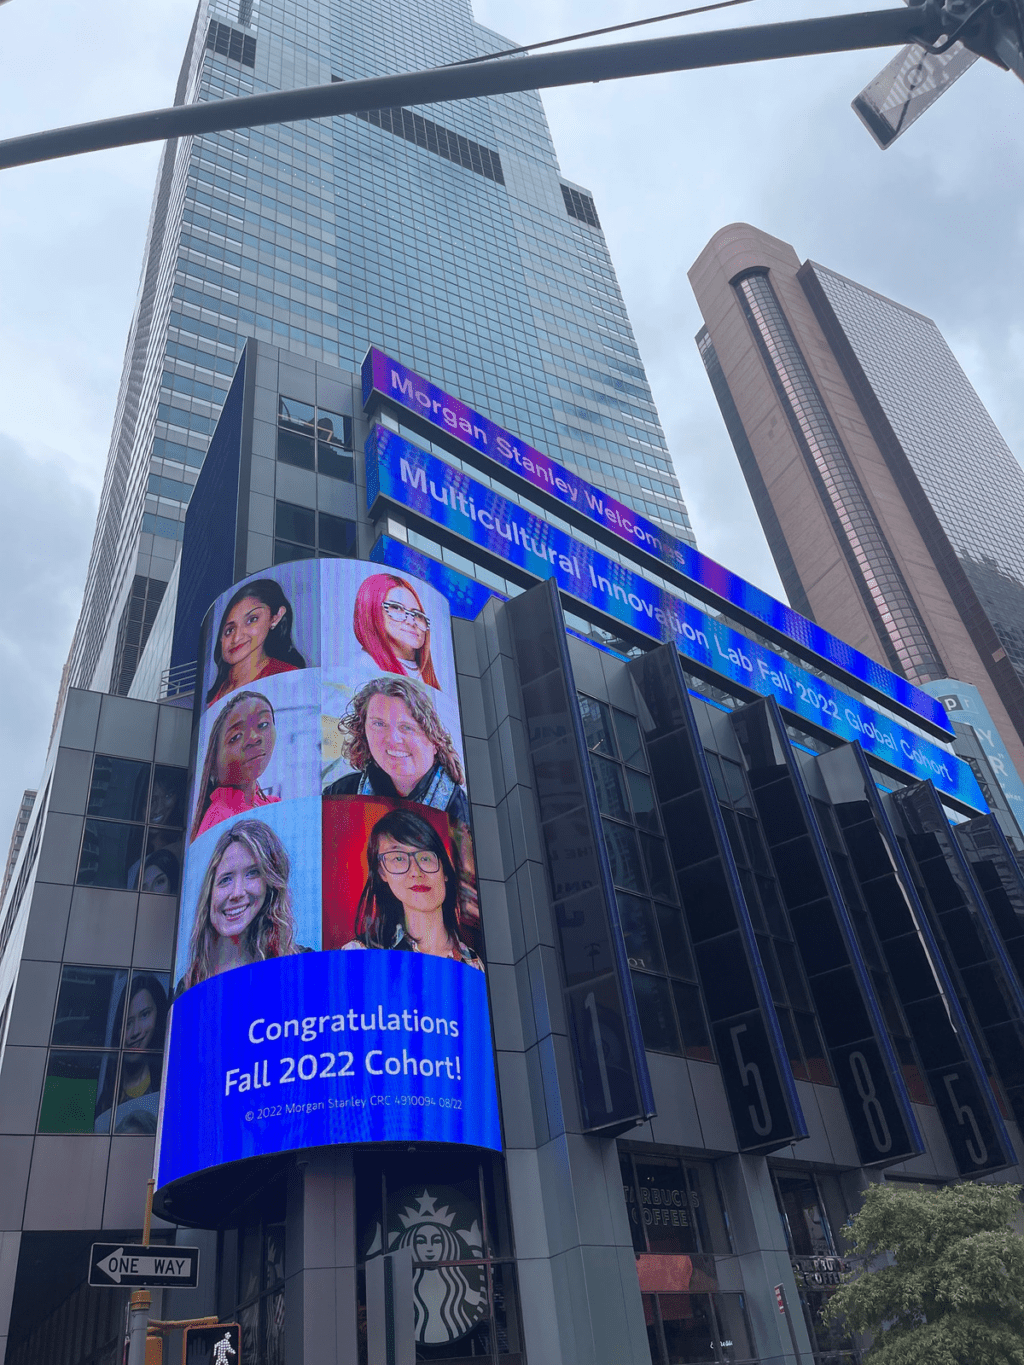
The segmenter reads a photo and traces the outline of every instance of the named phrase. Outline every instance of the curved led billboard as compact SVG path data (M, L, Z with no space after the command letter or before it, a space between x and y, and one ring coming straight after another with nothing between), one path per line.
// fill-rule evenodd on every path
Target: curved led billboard
M369 563L327 559L281 564L243 581L215 602L204 622L197 685L200 690L156 1170L159 1189L204 1170L246 1158L325 1144L385 1141L437 1141L501 1149L477 882L448 604L431 585Z

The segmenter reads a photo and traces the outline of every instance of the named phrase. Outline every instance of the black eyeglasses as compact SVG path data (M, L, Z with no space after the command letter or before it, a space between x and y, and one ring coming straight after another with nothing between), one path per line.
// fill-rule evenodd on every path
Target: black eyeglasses
M401 875L409 871L412 861L415 861L417 868L426 875L436 873L440 868L440 858L435 852L428 850L419 850L412 853L396 850L378 854L378 864L386 871L395 875Z
M418 625L425 630L430 630L430 619L421 611L404 607L400 604L384 600L381 606L391 619L401 621L408 621Z

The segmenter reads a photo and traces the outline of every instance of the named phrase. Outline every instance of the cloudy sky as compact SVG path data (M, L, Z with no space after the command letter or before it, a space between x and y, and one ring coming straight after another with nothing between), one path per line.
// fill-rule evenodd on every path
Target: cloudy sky
M867 52L614 82L546 93L545 101L564 173L594 192L701 547L775 593L781 591L692 340L701 322L685 273L712 234L727 222L747 221L792 243L801 258L811 257L936 319L1013 449L1024 456L1024 324L1021 319L1021 249L1024 244L1024 87L1012 76L980 61L892 150L879 152L848 104L892 53ZM24 787L36 785L48 742L56 693L78 609L144 243L158 151L145 146L0 173L0 464L5 533L0 536L0 579L6 586L0 622L0 857ZM0 132L5 136L169 104L192 18L193 0L90 0L14 0L0 8L4 77L0 90ZM522 44L652 14L670 6L659 0L476 0L479 20ZM736 9L646 30L660 34L854 11L867 0L752 0Z

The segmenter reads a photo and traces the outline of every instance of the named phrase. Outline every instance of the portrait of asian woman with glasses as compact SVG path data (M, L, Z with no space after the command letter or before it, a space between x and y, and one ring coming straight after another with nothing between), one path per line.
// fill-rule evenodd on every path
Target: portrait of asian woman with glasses
M481 957L461 939L459 912L461 861L455 848L450 852L431 822L413 810L395 809L378 819L371 830L366 849L367 878L359 900L355 923L355 937L345 949L387 949L425 953L447 958L484 971Z

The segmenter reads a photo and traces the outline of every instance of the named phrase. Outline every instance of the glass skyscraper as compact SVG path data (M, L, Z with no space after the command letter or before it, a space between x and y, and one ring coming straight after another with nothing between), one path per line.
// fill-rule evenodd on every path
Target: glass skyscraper
M853 362L872 393L885 424L901 448L1018 674L1024 678L1024 472L933 320L821 266L809 262L808 269L844 337Z
M191 138L169 143L161 161L136 311L130 333L84 602L67 669L67 683L126 694L179 549L185 510L242 345L249 335L354 372L374 342L687 540L693 535L591 195L561 175L538 94L529 92L410 110L399 109ZM466 0L411 0L395 11L349 0L200 0L174 100L180 104L436 66L502 49L508 41L475 23Z
M975 687L1018 772L1024 768L1024 473L932 319L812 261L801 262L791 246L748 224L734 224L716 232L689 273L706 324L696 340L791 604L821 625L921 684L952 694L950 679Z

